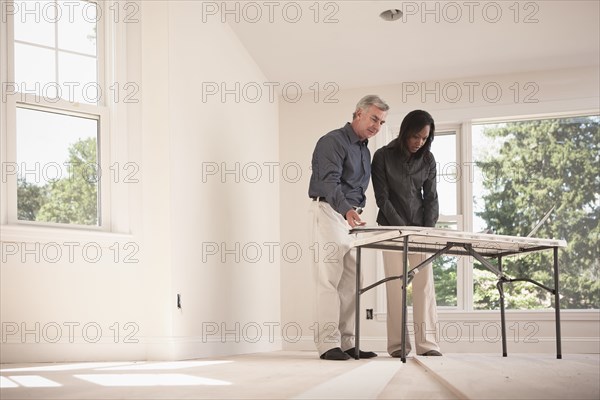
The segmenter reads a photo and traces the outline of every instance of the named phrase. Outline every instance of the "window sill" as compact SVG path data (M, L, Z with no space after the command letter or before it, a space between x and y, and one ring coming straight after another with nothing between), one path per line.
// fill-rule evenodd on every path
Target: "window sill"
M449 310L438 309L438 319L441 321L462 321L475 319L479 321L498 321L500 316L500 310L475 310L471 311ZM551 321L555 321L555 313L554 309L548 309L544 310L506 310L506 315L508 320L513 321L522 320ZM561 321L600 321L600 310L596 309L584 309L580 310L574 309L561 309L560 315ZM386 313L375 313L377 321L386 321L387 317ZM412 319L412 311L409 307L408 314Z
M39 243L43 245L49 243L80 242L84 241L97 243L102 246L109 246L115 243L123 243L132 242L134 237L130 234L117 233L98 230L91 230L67 228L42 227L38 226L27 226L9 224L5 225L0 225L0 242Z

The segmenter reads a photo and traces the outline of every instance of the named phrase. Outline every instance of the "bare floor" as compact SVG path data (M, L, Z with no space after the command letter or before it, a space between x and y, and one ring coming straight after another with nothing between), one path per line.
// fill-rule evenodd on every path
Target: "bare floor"
M316 352L281 351L208 359L172 362L117 362L30 364L1 364L0 395L1 400L16 399L545 399L600 399L600 354L582 354L566 355L560 360L549 354L513 354L506 357L487 354L446 354L442 357L409 357L405 364L384 354L369 360L326 361L318 359Z

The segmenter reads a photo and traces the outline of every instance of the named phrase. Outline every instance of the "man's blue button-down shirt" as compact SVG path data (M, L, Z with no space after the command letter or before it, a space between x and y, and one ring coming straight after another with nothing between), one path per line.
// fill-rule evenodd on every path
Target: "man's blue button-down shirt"
M324 197L334 210L343 215L353 207L364 207L366 200L365 193L369 183L371 171L371 155L367 146L368 140L361 141L354 131L349 122L343 127L330 132L319 139L314 150L312 160L312 173L309 188L309 198Z

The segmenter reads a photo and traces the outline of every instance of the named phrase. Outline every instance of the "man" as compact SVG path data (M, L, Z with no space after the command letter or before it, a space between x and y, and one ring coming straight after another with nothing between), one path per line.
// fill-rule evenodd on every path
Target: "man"
M312 200L311 209L313 224L313 241L321 251L314 265L314 272L316 280L316 319L317 325L315 335L316 346L321 359L330 360L346 360L354 356L355 291L356 275L355 255L350 250L351 237L348 229L366 224L359 218L366 201L365 193L370 180L371 166L371 155L367 146L368 139L376 135L385 121L389 106L376 95L369 95L362 98L356 106L352 122L321 137L317 143L312 158L312 173L309 189L309 195ZM360 358L376 357L376 353L360 351Z

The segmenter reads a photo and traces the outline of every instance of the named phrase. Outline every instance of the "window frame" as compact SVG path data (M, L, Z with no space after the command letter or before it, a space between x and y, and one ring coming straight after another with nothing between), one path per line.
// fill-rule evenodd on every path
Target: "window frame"
M109 170L108 156L109 152L109 140L103 139L108 137L108 127L109 113L105 106L100 108L79 103L69 103L63 100L51 103L51 108L47 101L26 102L13 100L9 101L7 120L11 134L7 135L7 148L8 154L6 158L7 163L18 166L16 156L17 151L16 112L18 108L22 108L47 112L59 115L89 118L98 121L97 142L97 165L100 176L98 183L98 213L99 225L95 226L89 225L57 223L51 222L19 220L17 213L17 175L11 175L7 180L7 211L8 215L7 222L11 225L36 226L45 227L107 231L110 224L110 176L105 172Z
M436 126L435 137L451 134L455 134L455 156L456 162L460 175L456 183L456 215L446 215L440 214L437 222L448 223L455 223L458 231L464 230L465 220L463 202L464 197L462 190L464 183L464 175L462 170L463 160L463 155L462 146L464 136L463 133L463 126L460 124L440 124ZM457 263L456 290L456 306L439 306L439 310L464 310L468 304L469 294L465 282L465 278L468 272L466 261L464 257L458 257Z
M461 312L466 310L469 304L467 301L472 298L472 288L469 294L469 286L466 279L473 276L467 266L466 257L459 257L457 263L456 292L456 306L438 306L439 311ZM436 125L436 130L435 137L450 134L455 135L456 144L455 153L457 168L462 166L462 159L464 152L462 143L463 141L463 124L444 124ZM444 215L440 214L438 222L443 222L456 223L457 230L462 230L465 224L462 200L465 196L461 194L461 190L464 183L462 177L458 179L457 186L456 199L457 215ZM376 150L386 145L392 140L397 137L397 133L400 129L400 124L395 125L388 125L375 138ZM378 320L385 320L387 317L387 302L385 292L385 285L380 285L375 288L376 292L376 315ZM382 255L378 253L376 256L376 280L378 281L385 278Z
M98 85L102 90L102 94L97 104L76 103L63 99L48 101L40 96L18 93L10 96L5 93L7 87L3 87L3 100L0 106L0 143L3 149L0 153L3 169L0 184L1 191L0 222L3 232L3 239L14 235L19 236L25 231L43 240L47 239L48 232L88 231L98 233L129 233L130 229L129 215L129 189L112 175L112 167L120 168L119 160L126 160L128 153L128 135L115 136L115 132L127 132L126 105L112 99L113 91L123 86L117 82L126 82L127 71L126 34L126 24L120 23L109 18L107 12L108 3L101 0L90 0L102 10L97 23L97 73ZM98 210L99 226L18 220L17 215L17 175L5 176L5 168L11 163L16 163L16 110L21 105L66 115L87 116L98 120L97 164L100 175L98 190ZM2 56L0 64L0 78L8 84L15 84L14 57L14 24L12 15L7 15L6 20L0 24L0 30L4 39L0 41L0 52ZM119 211L116 219L114 210Z
M600 115L600 110L596 109L585 109L578 111L573 111L546 113L526 114L505 117L474 119L463 122L463 129L467 132L468 142L468 147L464 147L465 155L471 164L464 164L465 167L469 166L470 173L474 171L473 149L472 145L473 129L473 125L494 124L552 119L562 119L580 117L586 117ZM464 282L465 288L470 294L470 298L465 311L477 313L484 313L497 312L498 310L475 309L473 295L474 288L473 269L473 259L469 256L467 268L470 278ZM468 199L473 199L473 179L469 179L468 186L468 191L465 196L464 206L468 211L465 216L469 232L473 230L473 201L468 201ZM534 313L553 312L552 310L536 309L507 309L506 312L517 313ZM561 309L561 313L566 312L576 312L581 313L592 312L596 312L600 309Z
M439 124L436 128L436 136L445 132L454 131L456 135L456 155L457 163L462 170L457 189L457 215L453 216L440 215L439 222L456 222L458 230L473 231L473 181L474 165L472 143L473 125L502 123L559 118L565 118L597 115L599 110L589 109L584 109L577 111L542 113L531 113L514 116L472 119L457 123ZM459 257L457 273L457 307L437 307L441 316L447 314L459 318L468 319L468 315L476 314L479 316L497 313L497 310L477 310L474 306L474 293L473 260L469 257ZM384 285L376 287L376 308L375 313L377 321L385 321L387 317L387 308ZM399 126L388 126L386 131L376 137L376 149L385 145L396 136ZM525 309L506 310L512 314L537 317L541 314L553 312L553 310ZM383 263L381 255L376 256L376 280L384 279ZM571 309L567 310L563 309L562 312L571 312L579 314L596 313L597 309L583 310ZM408 315L413 315L410 307Z

